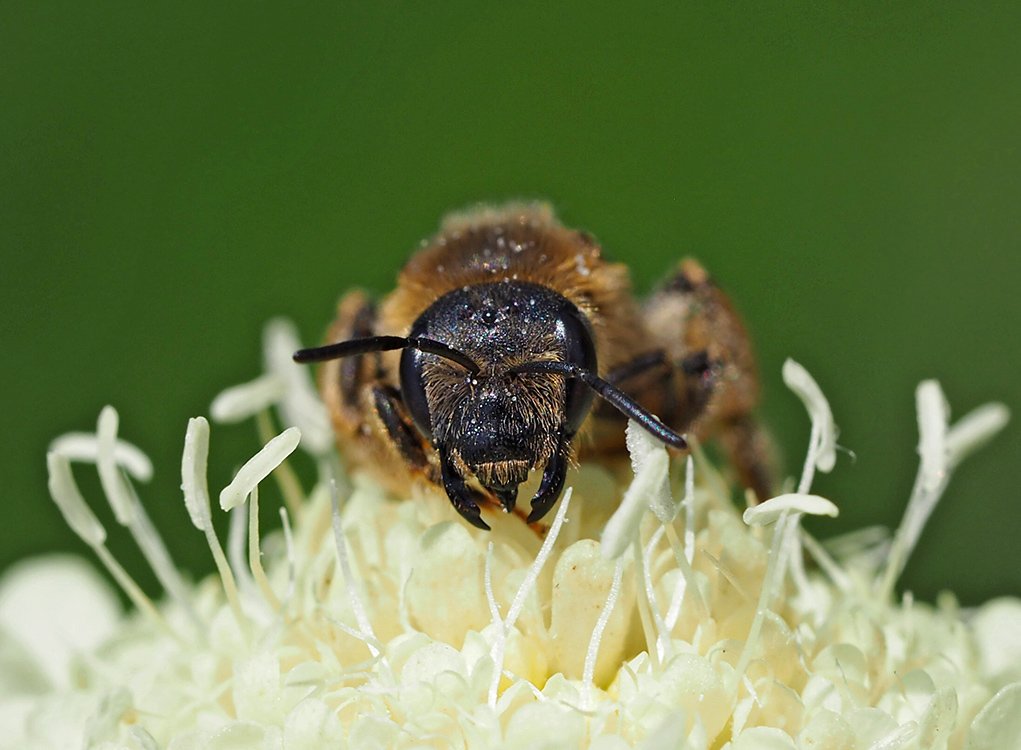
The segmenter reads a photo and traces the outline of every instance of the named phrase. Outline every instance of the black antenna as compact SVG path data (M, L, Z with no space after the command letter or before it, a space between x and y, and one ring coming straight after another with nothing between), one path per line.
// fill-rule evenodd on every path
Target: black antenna
M580 380L602 398L626 416L639 424L648 432L663 442L677 449L687 449L688 445L684 437L670 429L657 418L638 404L628 396L605 380L583 368L569 363L553 361L535 361L514 366L509 372L519 374L542 373L560 374Z
M373 352L398 350L409 348L442 357L459 365L472 374L478 373L480 368L472 359L465 354L449 347L441 342L421 337L374 336L345 341L313 348L299 350L292 356L295 362L304 363L317 362L348 357Z

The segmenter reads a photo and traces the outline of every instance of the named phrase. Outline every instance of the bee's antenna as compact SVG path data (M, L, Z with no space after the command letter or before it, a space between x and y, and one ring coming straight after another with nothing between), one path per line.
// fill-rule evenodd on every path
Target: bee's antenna
M480 372L480 368L469 356L438 341L422 337L374 336L345 341L318 347L299 350L292 356L295 362L304 363L317 362L348 357L372 352L397 350L409 348L442 357L459 365L473 374Z
M638 404L631 398L608 382L589 371L576 365L564 362L550 361L533 361L514 366L509 372L518 374L539 373L555 373L580 380L602 398L626 416L641 425L644 429L663 442L677 449L687 449L688 445L684 437L663 424L658 418Z

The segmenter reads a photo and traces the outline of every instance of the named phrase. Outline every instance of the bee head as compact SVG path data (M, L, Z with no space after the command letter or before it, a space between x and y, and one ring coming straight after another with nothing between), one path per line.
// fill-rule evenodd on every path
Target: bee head
M471 286L448 293L432 304L416 321L408 337L434 339L466 355L479 367L475 373L446 358L407 348L402 355L400 371L402 395L420 431L438 447L461 477L470 474L511 508L518 487L533 469L546 467L568 449L569 442L590 409L594 393L582 383L561 373L515 373L514 367L526 362L545 361L564 363L594 371L597 363L591 333L584 317L570 301L547 288L533 284L511 281Z

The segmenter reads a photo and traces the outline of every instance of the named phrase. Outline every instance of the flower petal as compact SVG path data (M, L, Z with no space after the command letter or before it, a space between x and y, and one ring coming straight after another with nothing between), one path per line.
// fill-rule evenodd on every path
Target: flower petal
M1003 688L984 706L971 723L968 735L968 750L1003 750L1021 747L1021 682L1015 682Z
M31 656L54 686L66 689L71 683L71 661L77 654L90 652L100 645L113 631L119 619L120 607L116 596L101 576L85 561L69 555L54 555L21 562L9 569L0 580L0 627L18 641Z

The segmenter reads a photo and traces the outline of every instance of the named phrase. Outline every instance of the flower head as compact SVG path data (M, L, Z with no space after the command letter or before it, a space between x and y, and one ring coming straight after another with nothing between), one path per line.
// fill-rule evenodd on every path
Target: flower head
M102 579L81 561L53 557L15 567L0 585L0 747L193 748L628 748L1008 748L1021 742L1021 659L1015 634L1021 631L1021 601L1003 598L966 614L947 596L933 606L894 596L894 584L958 461L1006 422L1003 406L986 406L951 426L940 386L929 381L918 388L921 468L904 520L893 536L860 534L820 544L800 527L804 514L836 516L835 504L810 492L814 473L834 468L836 432L828 404L811 376L795 362L784 366L785 381L805 401L814 429L798 487L740 514L726 482L700 453L673 467L665 451L641 430L628 430L634 477L625 483L597 464L578 467L543 539L513 516L494 516L489 534L464 525L441 494L417 488L409 498L391 498L367 477L343 474L334 458L324 413L307 380L282 355L298 347L289 327L274 322L267 333L267 375L218 396L211 413L225 422L255 416L267 443L219 494L220 507L232 516L225 550L214 529L205 469L211 434L205 418L189 423L182 462L182 489L189 517L210 548L218 574L193 585L179 574L130 482L152 472L142 452L118 438L116 411L104 409L95 435L58 439L48 457L51 493L70 525L91 547L136 606L123 616ZM70 461L95 463L117 521L139 542L168 595L157 604L145 596L105 548L106 532L74 484ZM263 536L258 521L259 486L272 475L286 499L281 528ZM318 464L318 482L306 491L288 467L287 457L300 446ZM286 428L275 436L270 408L276 407Z

